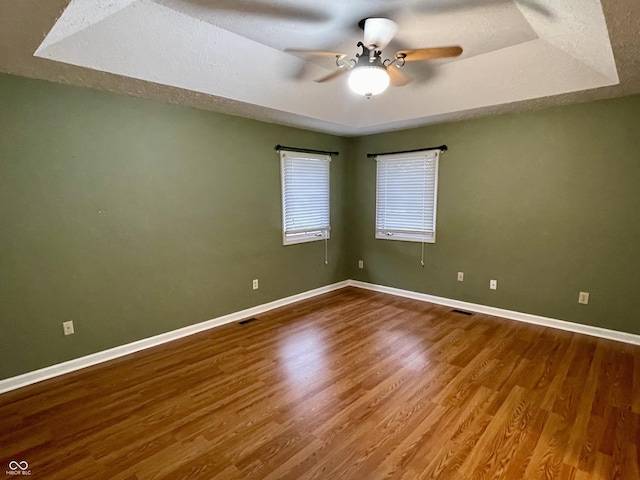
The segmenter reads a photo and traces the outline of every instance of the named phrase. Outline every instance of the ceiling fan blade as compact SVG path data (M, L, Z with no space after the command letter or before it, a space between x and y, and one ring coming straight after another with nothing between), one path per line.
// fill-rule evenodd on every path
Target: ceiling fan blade
M405 86L413 80L403 72L397 67L394 65L390 65L392 66L387 67L387 72L388 72L391 84L397 87Z
M514 3L521 5L525 8L542 15L549 17L553 17L553 12L549 10L549 9L533 0L518 0Z
M322 83L331 80L340 76L344 74L351 69L345 68L340 68L321 78L314 80L317 83Z
M417 2L414 8L416 13L438 14L447 13L454 13L466 11L475 8L491 7L493 5L500 4L499 0L475 0L471 2L468 0L446 0L448 1L430 2ZM555 2L547 2L544 0L513 0L518 8L522 8L534 13L553 19L555 16L554 12L542 4L544 3L551 4Z
M323 50L301 49L292 48L288 48L283 51L289 53L296 53L312 55L330 57L337 57L342 58L346 57L346 54L339 52L329 51Z
M398 28L396 23L391 20L384 18L369 18L365 20L364 27L364 44L368 47L375 45L376 49L381 50L386 47L396 34Z
M460 55L464 50L458 46L450 46L448 47L443 47L425 48L401 50L395 53L396 58L404 58L404 60L409 62L414 61L420 61L440 58L455 57Z
M209 21L207 18L215 18L217 14L238 14L243 16L253 16L276 19L280 21L292 21L297 22L320 23L331 20L332 16L325 11L316 8L275 5L273 1L237 0L155 0L160 4L177 11Z

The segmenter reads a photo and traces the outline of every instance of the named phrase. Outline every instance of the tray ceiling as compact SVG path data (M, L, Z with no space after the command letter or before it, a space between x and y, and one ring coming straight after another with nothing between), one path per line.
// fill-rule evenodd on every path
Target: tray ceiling
M343 135L361 135L495 112L622 95L639 91L637 31L640 1L602 2L595 0L520 0L343 1L175 0L90 0L54 1L46 7L33 0L0 0L0 71L116 91ZM356 25L361 18L383 15L399 23L399 32L384 52L388 58L398 49L461 44L465 53L454 59L408 64L404 70L414 81L402 88L392 88L371 99L357 96L347 88L346 76L320 85L312 81L336 69L333 58L308 58L283 51L287 48L331 49L354 55L363 32Z

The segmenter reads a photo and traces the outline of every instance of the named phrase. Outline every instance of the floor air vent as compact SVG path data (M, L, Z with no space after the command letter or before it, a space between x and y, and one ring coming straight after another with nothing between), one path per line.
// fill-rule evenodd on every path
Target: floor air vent
M461 314L469 316L471 316L474 314L471 312L469 312L457 309L453 309L452 312L455 313Z
M245 319L238 322L239 325L243 325L247 324L251 322L257 321L257 318L247 318L249 319Z

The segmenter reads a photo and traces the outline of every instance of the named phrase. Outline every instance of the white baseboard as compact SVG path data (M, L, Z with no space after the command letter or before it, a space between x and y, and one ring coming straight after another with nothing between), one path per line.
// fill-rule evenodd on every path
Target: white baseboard
M0 381L0 393L6 392L127 355L226 324L231 323L300 301L349 286L375 291L494 316L588 335L636 345L640 345L640 335L622 332L545 317L477 304L406 290L353 280L346 280L257 306L236 312L203 322L130 343L6 379Z
M612 330L545 317L477 304L405 290L353 280L349 280L347 285L360 288L428 302L474 312L486 314L522 322L544 326L592 336L636 345L640 345L640 335Z
M45 380L127 355L226 324L235 322L287 305L348 286L348 281L342 281L264 304L260 305L168 332L99 352L6 379L0 381L0 394Z

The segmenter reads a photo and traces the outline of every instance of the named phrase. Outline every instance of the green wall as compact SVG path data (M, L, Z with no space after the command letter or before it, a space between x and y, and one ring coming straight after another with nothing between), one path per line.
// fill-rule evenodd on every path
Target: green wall
M640 136L637 123L640 118L640 95L521 114L489 117L355 139L349 171L349 221L352 226L349 248L349 278L450 298L628 332L640 334ZM366 157L366 153L411 149L443 144L450 148L440 159L436 244L425 244L425 267L420 266L420 244L374 239L375 197L375 160ZM578 305L578 291L590 292L590 305ZM498 290L489 290L489 279L498 279ZM457 271L465 272L465 282L456 282ZM357 259L365 260L365 270L357 269Z
M0 378L9 377L347 279L343 206L346 155L337 156L332 163L332 237L329 243L330 263L324 264L324 242L282 246L279 157L273 147L278 144L345 151L347 139L141 99L0 74ZM63 337L62 321L74 320L76 335ZM250 286L254 277L260 280L260 289L254 292Z
M481 119L349 139L141 99L0 74L0 380L349 278L591 325L640 334L640 267L640 137L637 133L640 96ZM425 244L425 267L420 267L420 244L374 239L375 163L365 153L418 148L445 143L450 150L441 156L436 244ZM323 242L282 247L279 160L273 148L276 143L342 152L332 163L332 234L329 265L325 266ZM73 319L77 334L64 338L61 323ZM591 292L590 305L576 303L580 290ZM497 292L487 288L491 278L499 280ZM260 279L260 289L252 292L251 279ZM465 271L465 282L456 282L456 272ZM365 270L357 269L357 259L365 260Z

